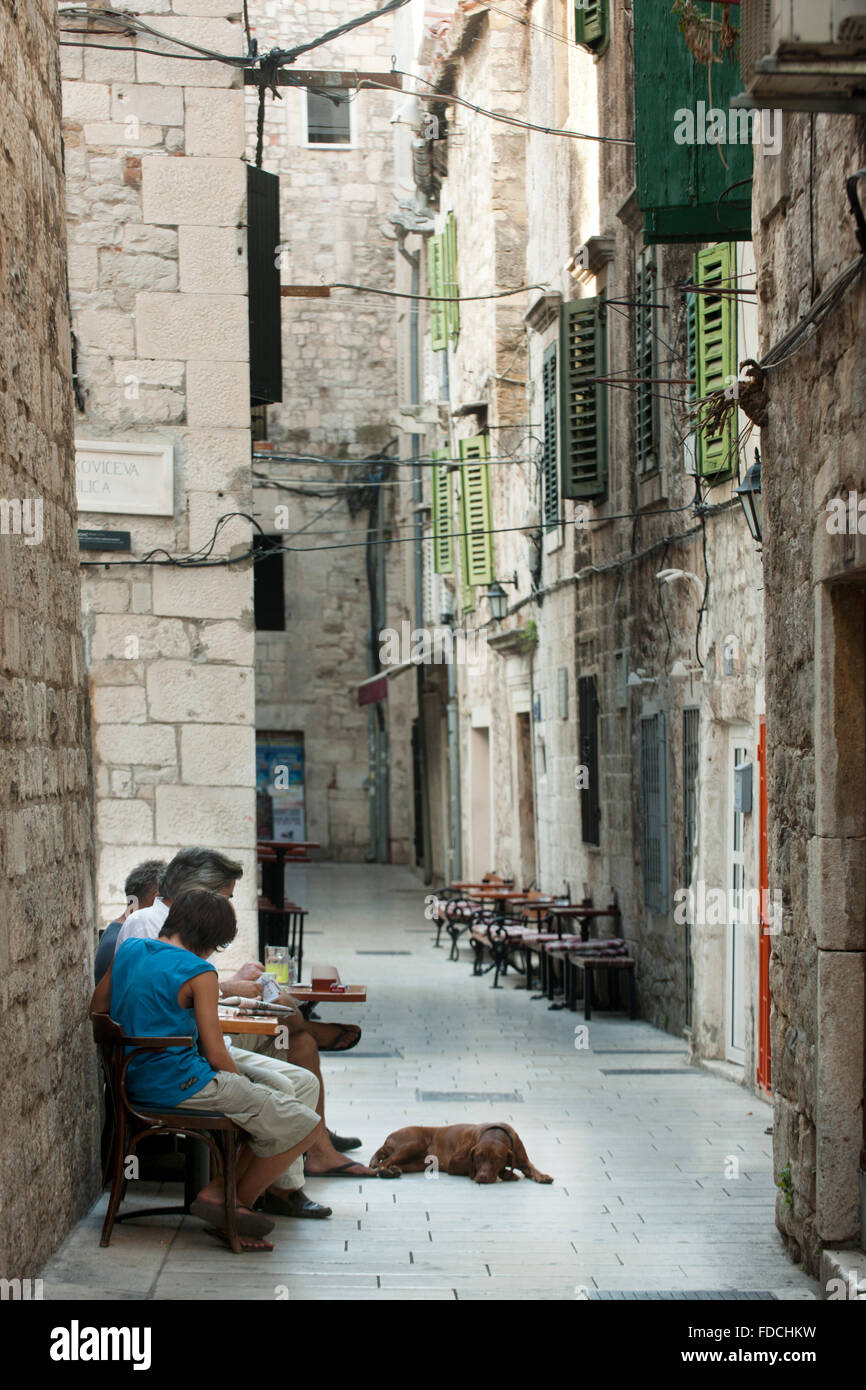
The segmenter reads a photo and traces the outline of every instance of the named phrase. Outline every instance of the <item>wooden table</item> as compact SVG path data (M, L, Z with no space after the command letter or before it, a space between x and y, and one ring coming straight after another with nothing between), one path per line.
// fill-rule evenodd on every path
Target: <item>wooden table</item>
M296 984L286 988L287 992L300 1003L317 1002L359 1003L366 1002L367 996L367 988L363 985L348 985L340 991L332 991L326 988L320 989L315 989L310 985L302 985Z
M254 1015L231 1017L226 1015L221 1011L219 1016L221 1029L224 1034L237 1035L244 1035L255 1034L268 1037L273 1037L277 1036L281 1024L284 1020L276 1016Z

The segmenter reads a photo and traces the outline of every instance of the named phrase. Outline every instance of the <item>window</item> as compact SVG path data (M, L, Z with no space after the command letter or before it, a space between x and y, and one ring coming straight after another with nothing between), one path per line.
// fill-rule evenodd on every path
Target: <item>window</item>
M647 474L657 469L659 464L658 419L658 388L652 379L657 376L657 322L656 301L657 265L655 248L647 246L638 257L636 267L634 327L635 376L638 380L634 392L635 451L639 475Z
M583 499L604 496L607 484L607 452L606 387L596 379L605 374L606 352L604 305L602 298L589 298L565 304L561 310L559 366L560 381L561 495L566 498Z
M607 45L609 34L608 0L577 0L575 7L575 41L599 54Z
M253 537L253 548L256 553L254 567L254 617L256 629L260 631L285 631L284 551L276 548L283 546L282 535L264 535L258 534ZM260 551L265 553L259 558Z
M580 786L582 843L598 846L600 842L600 801L599 768L598 709L597 685L595 676L583 676L578 679L579 750L581 767L586 770L586 786Z
M711 393L730 386L737 376L737 303L735 297L723 292L736 287L736 247L729 242L697 252L694 266L694 283L702 288L695 295L694 324L694 375L696 396L700 400ZM738 416L735 408L719 432L709 435L699 430L697 438L697 473L713 485L732 477L737 471ZM698 427L705 412L705 407L698 412Z
M435 351L441 351L447 348L449 341L453 344L459 335L460 317L458 296L456 222L453 213L449 213L444 231L429 238L427 251L428 259L428 292L431 297L430 308L430 325L432 346Z
M552 342L544 353L542 368L542 400L544 435L542 457L543 514L546 529L553 530L559 523L559 492L557 430L557 344Z
M667 770L665 716L659 713L641 718L641 785L644 904L652 911L662 913L668 909L668 834L667 811Z
M432 450L431 457L436 461L431 470L434 569L437 574L453 574L452 474L448 465L440 460L449 459L449 449Z
M696 839L697 799L697 781L699 762L700 715L699 708L690 707L682 711L683 787L683 851L682 886L688 888L692 882L694 850ZM687 1026L692 1023L693 967L691 944L691 928L687 920L685 924L684 947L685 1019Z
M307 140L309 144L320 145L348 145L352 144L351 115L351 97L355 94L350 92L342 92L326 95L307 90Z

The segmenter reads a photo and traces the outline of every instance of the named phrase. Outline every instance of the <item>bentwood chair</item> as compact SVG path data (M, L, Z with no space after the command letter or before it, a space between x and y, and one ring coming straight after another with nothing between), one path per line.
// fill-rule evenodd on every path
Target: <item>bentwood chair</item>
M115 1222L149 1216L186 1214L197 1193L191 1189L188 1163L184 1205L119 1211L127 1188L126 1164L141 1141L156 1135L185 1135L188 1143L195 1140L206 1144L219 1163L224 1180L226 1199L226 1236L232 1252L243 1253L235 1224L237 1150L245 1134L231 1119L217 1111L192 1112L180 1109L145 1111L132 1105L126 1087L126 1074L132 1058L147 1052L163 1051L171 1047L190 1047L191 1037L125 1037L117 1023L105 1014L93 1014L91 1020L106 1084L106 1101L113 1113L113 1128L103 1170L103 1189L110 1182L111 1190L100 1242L101 1247L108 1247Z

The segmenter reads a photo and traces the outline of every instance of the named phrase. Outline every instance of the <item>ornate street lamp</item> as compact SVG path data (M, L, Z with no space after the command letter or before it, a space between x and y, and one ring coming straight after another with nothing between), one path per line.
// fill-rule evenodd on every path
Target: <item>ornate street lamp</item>
M748 471L744 480L735 490L735 494L740 500L751 535L757 546L762 543L763 514L762 499L761 462L759 450L755 448L755 461Z
M497 621L501 620L505 615L507 607L507 595L505 589L497 580L492 580L486 595L489 603L492 618Z

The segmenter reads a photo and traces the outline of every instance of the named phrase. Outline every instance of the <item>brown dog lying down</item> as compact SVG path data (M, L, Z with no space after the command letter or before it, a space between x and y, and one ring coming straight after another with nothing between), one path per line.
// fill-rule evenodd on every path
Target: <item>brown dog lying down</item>
M546 1184L554 1182L552 1177L539 1172L529 1160L522 1142L512 1126L497 1124L456 1124L442 1127L410 1126L391 1133L371 1159L369 1166L378 1172L379 1178L397 1178L404 1172L420 1172L431 1167L429 1159L436 1159L436 1169L449 1174L470 1176L477 1183L495 1183L500 1176L503 1181L516 1181L518 1170L533 1181Z

